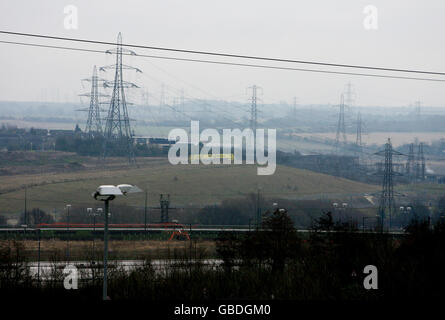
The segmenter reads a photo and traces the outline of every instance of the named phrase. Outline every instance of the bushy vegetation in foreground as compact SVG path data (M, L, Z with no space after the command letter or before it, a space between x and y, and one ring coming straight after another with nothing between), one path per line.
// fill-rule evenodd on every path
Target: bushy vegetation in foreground
M426 221L413 221L407 229L404 237L396 239L386 233L363 233L346 224L336 224L328 214L316 222L309 237L300 238L285 210L278 210L265 215L261 229L243 236L221 236L217 241L217 250L223 265L213 268L190 259L200 257L182 257L178 264L165 267L164 272L159 272L148 262L129 273L115 268L110 271L109 294L111 299L187 300L243 299L311 300L330 299L353 300L386 300L406 298L437 298L442 295L445 279L442 274L445 266L445 224L439 222L433 227ZM11 261L12 252L1 252L0 298L10 299L15 297L35 299L79 299L92 300L101 298L101 277L98 269L94 280L80 280L78 290L64 290L62 284L63 275L55 271L54 280L39 285L19 262L20 248L16 248L15 261ZM363 285L364 274L363 270L366 265L375 265L378 270L378 289L366 290Z

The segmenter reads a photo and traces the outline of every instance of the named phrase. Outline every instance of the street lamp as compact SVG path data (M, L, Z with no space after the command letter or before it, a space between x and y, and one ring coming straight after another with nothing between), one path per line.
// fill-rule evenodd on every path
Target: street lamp
M411 212L412 208L409 206L403 207L405 206L401 206L400 209L400 211L404 213L408 213Z
M346 210L348 206L348 203L342 202L344 203L339 203L336 202L332 203L334 213L338 213L339 215L338 219L342 220L343 216L347 215L346 214Z
M410 206L400 206L399 211L400 209L401 214L403 214L402 219L403 217L403 223L407 223L411 217L412 207Z
M117 196L122 195L126 195L130 193L135 193L143 191L136 186L134 186L127 184L121 184L116 186L112 185L103 185L98 187L96 191L92 195L94 199L100 201L104 201L105 205L104 220L104 251L103 266L104 270L103 281L103 300L108 300L107 289L107 272L108 250L108 229L109 207L109 201L112 201Z

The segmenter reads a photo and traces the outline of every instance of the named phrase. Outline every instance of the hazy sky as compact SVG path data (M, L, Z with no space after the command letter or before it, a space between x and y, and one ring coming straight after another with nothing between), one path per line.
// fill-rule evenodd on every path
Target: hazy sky
M251 0L184 0L114 1L106 0L82 1L46 0L42 1L2 0L0 4L0 29L4 30L108 41L115 41L118 31L122 32L124 43L129 43L264 56L343 63L432 70L444 72L445 50L445 0L372 0L368 1L354 0L267 1ZM158 103L161 83L165 83L169 101L183 89L188 97L231 99L241 101L246 101L246 87L256 84L262 87L264 103L283 101L291 102L296 95L301 104L338 103L340 94L348 81L354 83L358 105L408 105L419 99L424 105L445 106L445 83L356 77L212 65L131 57L124 61L144 70L144 75L127 74L127 79L135 81L151 93L151 103ZM75 95L88 90L88 84L81 85L80 79L89 76L95 63L99 66L113 63L113 57L105 54L62 51L0 44L1 71L0 82L0 100L25 100L75 101ZM364 15L363 10L366 5L374 5L378 10L378 30L366 30L363 25ZM71 4L78 8L78 30L64 29L64 7ZM0 40L13 40L87 47L103 50L108 47L76 44L0 35ZM138 49L140 54L159 54L159 52ZM137 100L141 92L133 92L130 96ZM109 72L102 77L110 77L113 73Z

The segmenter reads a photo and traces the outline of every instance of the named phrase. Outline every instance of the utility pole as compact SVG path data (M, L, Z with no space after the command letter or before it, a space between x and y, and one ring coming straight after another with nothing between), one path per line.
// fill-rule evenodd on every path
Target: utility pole
M120 149L119 151L128 155L128 159L130 163L135 163L135 159L133 143L133 134L131 130L125 94L125 89L130 88L140 88L133 83L129 82L123 80L123 70L134 70L137 72L142 72L140 69L129 66L122 63L122 57L123 53L133 55L137 54L131 50L123 49L122 44L122 37L120 32L117 39L117 45L115 49L107 50L106 53L112 54L116 54L116 64L99 68L102 72L108 69L114 69L115 72L114 81L104 81L104 87L112 87L113 91L106 121L104 136L105 140L103 150L103 158L106 157L112 147Z
M385 149L374 154L384 156L384 168L382 184L382 188L378 212L380 217L380 227L382 232L383 232L385 221L387 215L386 212L388 212L389 222L389 229L391 229L391 220L396 211L395 209L394 192L394 184L393 177L398 174L393 171L393 155L403 155L403 154L393 149L390 138L389 137L385 145Z
M169 222L169 212L168 214L170 203L170 194L167 195L167 197L164 197L164 194L161 194L160 196L160 200L161 218L161 223L165 223Z

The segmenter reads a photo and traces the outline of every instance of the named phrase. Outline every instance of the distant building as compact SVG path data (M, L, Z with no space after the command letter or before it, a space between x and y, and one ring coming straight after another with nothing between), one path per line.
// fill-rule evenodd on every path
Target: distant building
M143 144L150 145L155 145L161 148L164 147L168 147L173 144L175 144L175 141L168 140L167 138L146 137L145 137L134 137L134 142L137 144L145 145Z
M71 136L75 134L74 130L68 130L57 129L53 130L49 130L49 135L52 136Z
M48 134L48 129L41 129L32 128L29 130L29 134L31 135L38 136L47 136Z

